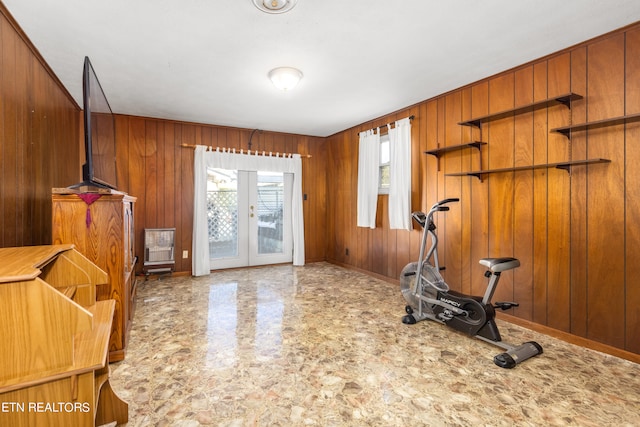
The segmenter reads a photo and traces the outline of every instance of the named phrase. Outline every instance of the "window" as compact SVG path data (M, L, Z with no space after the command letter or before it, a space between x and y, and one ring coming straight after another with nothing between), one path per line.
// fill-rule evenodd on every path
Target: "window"
M378 194L389 194L390 178L390 145L388 133L380 136L380 152L379 175L379 185Z

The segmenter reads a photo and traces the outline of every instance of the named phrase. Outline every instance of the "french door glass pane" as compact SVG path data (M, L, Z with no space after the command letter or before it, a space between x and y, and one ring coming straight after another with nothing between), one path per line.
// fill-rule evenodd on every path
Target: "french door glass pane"
M238 182L236 170L216 169L208 169L207 196L208 229L210 252L210 258L238 257Z
M271 172L257 171L257 197L258 233L258 254L270 254L283 253L283 224L284 202L284 174Z

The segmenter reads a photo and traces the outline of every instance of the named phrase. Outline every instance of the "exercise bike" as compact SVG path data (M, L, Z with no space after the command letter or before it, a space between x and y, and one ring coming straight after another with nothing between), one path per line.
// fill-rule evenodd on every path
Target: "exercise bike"
M483 297L467 295L451 290L439 272L445 268L439 265L437 246L438 238L435 232L436 228L433 217L436 212L447 212L449 208L446 204L459 201L459 198L448 198L435 203L426 215L422 212L412 212L412 217L423 229L418 261L410 263L402 270L400 278L401 291L407 303L405 310L407 314L402 319L403 323L412 324L428 319L441 323L470 336L500 347L507 351L494 357L494 364L504 368L512 368L522 362L543 352L542 347L537 343L532 341L516 346L503 342L495 320L495 309L507 310L518 305L514 302L491 302L499 281L501 273L518 267L520 263L518 259L509 257L480 259L479 263L488 269L484 274L489 280L487 288ZM431 248L425 253L428 235L431 239Z

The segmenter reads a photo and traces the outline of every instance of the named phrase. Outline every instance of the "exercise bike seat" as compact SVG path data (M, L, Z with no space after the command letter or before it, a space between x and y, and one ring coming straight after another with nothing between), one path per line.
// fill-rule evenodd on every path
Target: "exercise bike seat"
M504 271L515 268L520 266L520 262L518 259L509 257L504 257L500 258L483 258L479 260L480 264L488 268L495 273Z

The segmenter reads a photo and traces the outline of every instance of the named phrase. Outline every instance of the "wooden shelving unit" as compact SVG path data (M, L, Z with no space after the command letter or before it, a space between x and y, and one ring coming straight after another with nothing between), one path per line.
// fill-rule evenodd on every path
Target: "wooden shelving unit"
M108 349L115 306L115 300L96 301L96 286L107 283L108 276L70 245L51 245L0 249L0 338L4 349L0 354L0 401L16 403L9 410L0 412L0 425L19 427L34 426L84 426L101 425L114 422L120 424L128 422L128 405L115 394L109 384Z
M486 145L487 143L479 141L475 141L462 144L443 147L435 149L424 151L425 154L428 154L436 157L437 161L437 170L440 171L440 157L444 154L450 152L457 151L474 148L481 152L481 145ZM482 159L480 154L479 156L479 166L482 170Z
M581 95L573 93L562 95L515 108L475 118L458 123L459 125L476 127L482 131L482 124L492 121L560 104L570 109L573 101L583 99ZM480 160L480 170L445 174L445 176L473 176L482 181L485 175L500 173L539 169L557 168L570 172L572 167L603 163L610 163L609 159L595 158L597 159L575 160L563 162L482 170L482 160ZM551 132L559 132L570 138L571 130L581 130L631 121L640 120L640 114L611 119L553 129ZM440 170L439 163L439 156L449 151L458 150L466 148L477 148L480 152L480 147L487 143L478 141L424 152L438 157L438 170Z

